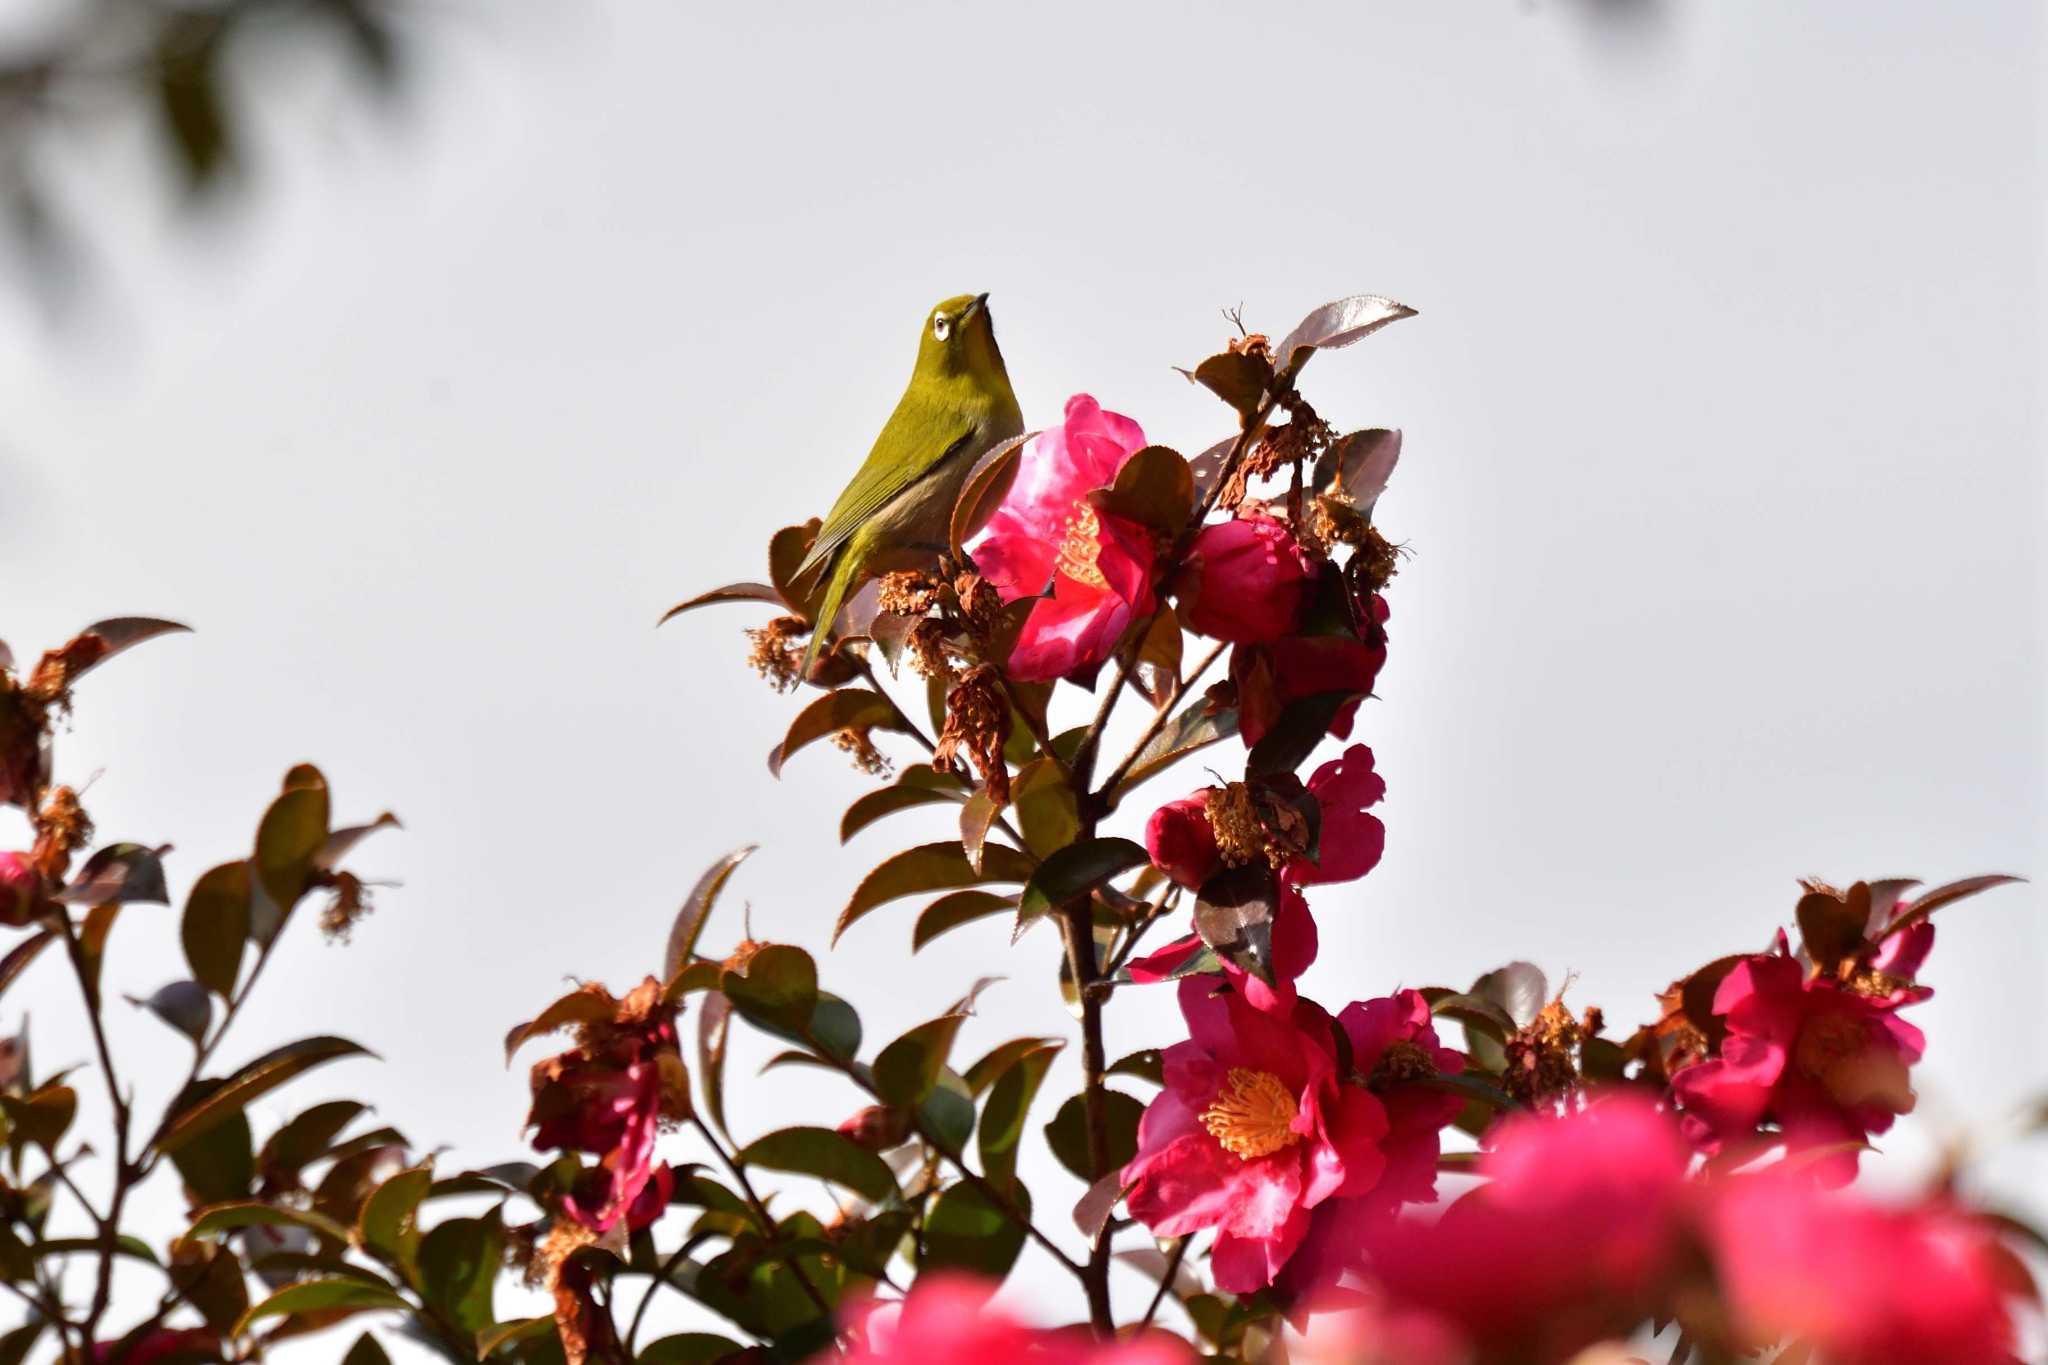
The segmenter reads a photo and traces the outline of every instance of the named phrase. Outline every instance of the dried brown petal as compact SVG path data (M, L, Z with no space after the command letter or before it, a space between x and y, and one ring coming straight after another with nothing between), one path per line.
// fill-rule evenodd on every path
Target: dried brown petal
M984 663L967 673L948 695L945 722L932 757L933 766L940 771L959 772L963 753L974 762L991 797L1000 806L1008 803L1010 790L1003 750L1011 729L1011 710L996 667Z

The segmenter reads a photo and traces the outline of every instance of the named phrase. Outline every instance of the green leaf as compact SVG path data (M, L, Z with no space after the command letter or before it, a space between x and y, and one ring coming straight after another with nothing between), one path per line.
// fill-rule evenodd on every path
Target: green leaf
M807 1040L827 1055L849 1061L857 1054L862 1038L862 1025L853 1007L837 995L821 990L809 1024Z
M818 999L816 966L808 952L790 945L769 944L757 950L742 971L724 970L720 987L736 1011L752 1022L777 1027L785 1033L800 1034L810 1021Z
M967 1069L963 1078L971 1095L979 1096L1005 1071L1027 1054L1049 1045L1061 1045L1063 1040L1046 1037L1022 1037L1005 1041L993 1047Z
M213 1206L200 1210L187 1232L187 1236L203 1236L255 1226L297 1227L342 1245L349 1243L349 1229L318 1213L256 1201L237 1201Z
M1145 847L1127 838L1104 837L1071 844L1047 857L1032 875L1020 897L1018 923L1023 926L1126 871L1150 863Z
M422 1298L470 1336L495 1322L494 1289L505 1251L505 1233L495 1211L482 1217L452 1219L435 1226L421 1239L417 1253Z
M169 897L159 850L135 843L118 843L101 848L92 855L57 899L68 904L92 907L115 904L140 903L168 904Z
M311 1069L345 1057L374 1055L358 1045L338 1037L320 1036L288 1044L250 1062L225 1079L219 1087L180 1111L155 1144L164 1152L173 1152L241 1110L251 1101Z
M1080 827L1074 794L1060 766L1050 758L1038 758L1024 765L1012 782L1012 804L1027 845L1034 854L1043 857L1072 842L1077 835Z
M927 764L920 763L905 768L893 784L867 792L850 804L841 820L840 841L846 843L861 830L890 814L934 804L957 803L963 799L964 787L956 775L938 773Z
M1110 1066L1104 1075L1129 1075L1159 1085L1164 1085L1162 1055L1160 1049L1144 1049L1127 1055Z
M663 1337L651 1343L641 1351L637 1359L637 1365L705 1365L740 1353L742 1348L730 1339L710 1333L690 1332Z
M857 688L841 688L816 699L801 712L792 723L783 740L767 756L770 774L779 778L783 766L790 757L809 744L850 727L900 731L904 728L897 709L888 699L873 691Z
M1013 910L1018 902L1015 896L974 889L951 892L930 903L920 913L913 932L913 953L941 935L965 924Z
M966 1015L962 1013L949 1013L915 1026L890 1043L877 1057L873 1067L876 1088L884 1101L905 1109L917 1107L931 1091L947 1061L953 1042Z
M246 860L219 865L200 877L189 894L181 926L182 946L195 978L225 1000L234 993L250 925L251 869Z
M343 1360L342 1365L391 1365L388 1355L371 1334L365 1332L357 1340Z
M1286 704L1270 728L1251 749L1247 757L1247 777L1274 775L1292 772L1305 761L1327 734L1335 717L1358 693L1338 691L1313 694Z
M305 892L315 859L329 838L329 795L324 778L309 765L302 765L287 775L285 791L270 805L258 828L254 860L258 882L280 912L287 914Z
M302 1281L285 1287L249 1309L235 1326L232 1335L241 1336L255 1323L269 1317L298 1313L322 1312L332 1310L403 1309L408 1306L405 1300L393 1291L348 1276Z
M959 820L962 848L970 868L977 876L983 872L987 836L992 825L1003 810L990 796L986 787L975 791L961 808Z
M974 1132L976 1113L973 1097L965 1081L949 1069L941 1072L937 1082L917 1110L918 1125L930 1142L944 1152L957 1157L963 1153L967 1142Z
M434 1183L430 1165L422 1165L397 1172L376 1187L362 1205L356 1225L362 1248L399 1269L409 1283L419 1284L421 1274L418 1259L420 1236L417 1224L417 1210Z
M672 980L691 959L719 895L735 870L757 849L758 845L748 844L725 854L704 871L686 896L672 924L664 959L663 981Z
M1032 863L1022 852L1000 845L985 848L983 870L978 874L969 864L957 839L922 845L894 855L872 870L861 882L837 920L833 936L834 944L852 924L875 908L890 901L924 892L951 890L988 883L1024 882L1031 876Z
M1010 1217L975 1185L960 1182L941 1192L926 1221L920 1273L943 1269L963 1270L994 1278L1005 1277L1017 1258L1027 1234L1024 1226ZM1029 1194L1020 1184L1011 1193L1023 1217L1029 1218Z
M501 1323L481 1329L476 1335L476 1358L480 1361L488 1359L491 1354L505 1346L556 1334L556 1321L553 1314Z
M194 1199L207 1205L247 1198L257 1176L251 1131L246 1115L236 1109L221 1123L170 1152L171 1160ZM220 1089L224 1082L200 1079L184 1090L173 1107L174 1112L196 1104Z
M741 1164L823 1179L846 1188L877 1204L897 1196L897 1183L887 1164L877 1155L861 1147L831 1128L800 1126L769 1133L741 1150L735 1158Z
M1146 745L1117 789L1119 795L1158 774L1183 758L1238 733L1238 712L1232 707L1210 715L1208 700L1199 697L1190 703Z
M54 1157L54 1149L70 1127L76 1113L77 1095L71 1087L46 1081L43 1086L24 1096L0 1094L0 1111L4 1111L7 1121L7 1141L18 1152L27 1145L39 1146Z
M211 998L205 987L194 981L175 981L165 985L148 998L128 997L129 1002L139 1008L147 1009L197 1045L204 1039L212 1020Z
M781 594L771 585L744 581L730 584L705 592L676 604L663 613L657 623L658 627L687 612L708 605L731 602L758 602L780 607L784 604Z
M1091 1162L1085 1095L1070 1096L1044 1130L1055 1157L1074 1175L1090 1183L1127 1165L1136 1155L1138 1124L1146 1106L1133 1097L1117 1091L1105 1090L1105 1118L1106 1164L1098 1171Z
M274 1175L295 1174L325 1154L341 1131L367 1110L367 1106L355 1101L339 1100L314 1105L275 1131L264 1143L258 1159L259 1168Z
M1018 1148L1031 1105L1047 1071L1064 1044L1055 1041L1023 1053L994 1080L985 1104L978 1133L978 1147L984 1176L1000 1186L1009 1187L1014 1184Z

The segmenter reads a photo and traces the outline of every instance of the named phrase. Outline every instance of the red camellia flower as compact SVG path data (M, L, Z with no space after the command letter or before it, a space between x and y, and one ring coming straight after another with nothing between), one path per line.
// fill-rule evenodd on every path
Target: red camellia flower
M1376 866L1384 852L1385 827L1368 809L1385 797L1386 783L1374 770L1374 757L1369 747L1354 743L1343 755L1318 767L1306 785L1322 811L1316 859L1292 858L1284 868L1284 880L1295 886L1345 882L1363 877ZM1146 824L1146 848L1154 864L1176 882L1195 891L1224 869L1224 861L1208 811L1212 788L1206 788L1157 808Z
M1897 1210L1821 1193L1808 1182L1769 1173L1726 1181L1706 1219L1722 1291L1745 1338L1763 1343L1792 1335L1809 1343L1829 1365L1981 1365L2015 1361L2007 1258L1981 1223L1939 1202Z
M1297 623L1310 579L1310 562L1287 526L1261 509L1246 507L1233 520L1204 526L1193 542L1177 585L1183 623L1193 631L1235 644L1265 644L1292 633Z
M1387 655L1383 629L1374 644L1350 635L1289 636L1258 645L1238 645L1232 653L1229 673L1237 695L1240 734L1248 746L1259 743L1289 703L1312 696L1337 692L1352 698L1338 708L1329 725L1329 734L1341 739L1349 736L1358 700L1370 692ZM1372 606L1380 623L1388 619L1384 598L1374 597Z
M1400 1219L1367 1230L1372 1275L1396 1307L1454 1323L1484 1358L1536 1362L1563 1361L1590 1344L1627 1332L1654 1308L1674 1266L1686 1210L1688 1153L1672 1121L1647 1100L1616 1094L1564 1116L1523 1114L1501 1122L1479 1168L1489 1183L1456 1203L1434 1225Z
M1192 1037L1163 1053L1164 1089L1145 1112L1139 1128L1139 1152L1122 1173L1130 1214L1164 1237L1217 1229L1210 1260L1216 1285L1227 1292L1250 1293L1271 1284L1308 1232L1310 1211L1329 1198L1362 1196L1375 1187L1387 1165L1379 1144L1390 1128L1384 1107L1368 1089L1337 1075L1329 1016L1309 1001L1298 1001L1288 1018L1256 1008L1239 992L1213 976L1182 980L1178 999Z
M92 1349L92 1365L209 1365L222 1359L221 1341L214 1332L201 1328L180 1329L156 1328L133 1340L95 1344Z
M688 1088L674 1028L675 1006L661 1003L661 985L650 977L622 1000L615 1001L599 986L588 986L578 995L592 997L595 1016L582 1023L580 1046L536 1064L532 1076L533 1101L527 1122L536 1129L532 1144L538 1149L574 1151L598 1155L600 1162L564 1200L565 1210L578 1222L601 1235L624 1218L650 1221L666 1202L671 1174L653 1161L658 1124L688 1116Z
M1255 1008L1286 1017L1295 1008L1297 997L1293 983L1314 963L1319 951L1319 934L1307 903L1298 890L1282 884L1271 933L1271 970L1273 981L1269 984L1226 961L1223 965L1224 977ZM1204 948L1200 937L1190 934L1147 955L1133 960L1126 966L1134 982L1148 985L1169 979Z
M1895 1015L1899 1006L1924 997L1925 991L1892 977L1871 977L1868 988L1808 974L1790 954L1781 933L1777 952L1742 959L1718 985L1711 1008L1728 1026L1717 1055L1678 1070L1671 1078L1672 1093L1684 1110L1687 1134L1706 1151L1718 1151L1726 1141L1751 1136L1764 1124L1776 1125L1790 1151L1858 1142L1890 1128L1897 1115L1911 1111L1915 1101L1908 1071L1925 1049L1923 1033ZM1818 1158L1810 1169L1825 1183L1842 1184L1855 1176L1859 1152L1849 1149ZM1886 953L1891 965L1917 967L1932 939L1925 935Z
M981 536L969 547L978 568L1006 602L1052 593L1035 604L1009 660L1009 674L1019 681L1046 681L1088 673L1105 662L1132 621L1154 609L1153 567L1156 556L1150 532L1134 521L1101 512L1086 501L1086 494L1112 484L1123 462L1145 444L1142 430L1132 419L1104 410L1091 396L1069 398L1063 424L1040 433L1024 450L1015 484Z
M24 853L0 853L0 923L12 927L27 926L54 908L54 902L43 877Z
M1180 1365L1193 1359L1184 1344L1162 1334L1150 1334L1126 1341L1098 1344L1085 1328L1055 1331L1033 1328L988 1304L996 1286L991 1282L957 1272L918 1277L906 1298L895 1301L862 1300L841 1314L848 1349L832 1358L846 1365L929 1365L933 1362L960 1360L985 1365L1024 1360L1039 1365Z

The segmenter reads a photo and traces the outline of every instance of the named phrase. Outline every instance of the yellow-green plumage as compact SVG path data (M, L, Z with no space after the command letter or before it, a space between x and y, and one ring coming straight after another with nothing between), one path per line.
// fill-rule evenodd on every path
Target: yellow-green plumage
M802 670L806 677L845 599L874 575L934 557L945 548L952 510L965 480L983 453L1023 431L1022 418L996 340L984 296L962 295L942 302L927 315L912 380L867 458L826 517L797 577L801 582L822 574L824 584Z

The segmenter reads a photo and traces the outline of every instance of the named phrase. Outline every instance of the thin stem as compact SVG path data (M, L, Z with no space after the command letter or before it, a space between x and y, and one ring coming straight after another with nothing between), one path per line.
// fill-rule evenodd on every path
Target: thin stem
M675 1270L702 1239L693 1237L684 1241L663 1263L636 1309L623 1343L629 1357L635 1355L635 1344L644 1319L658 1290L669 1282Z
M1177 899L1178 885L1169 884L1143 917L1133 924L1097 983L1098 987L1106 987L1132 956L1139 942L1152 926L1165 917Z
M1177 1239L1160 1278L1159 1284L1140 1322L1140 1327L1149 1326L1153 1321L1166 1296L1170 1293L1193 1236L1187 1235Z
M859 662L860 674L875 694L881 697L891 708L899 728L916 740L929 753L936 753L936 744L909 715L881 683L868 660L862 658ZM1006 817L998 814L991 824L1012 840L1018 850L1030 856L1029 846L1023 836Z
M69 959L83 999L91 1033L111 1105L115 1134L115 1162L114 1179L106 1215L99 1215L81 1193L73 1189L95 1221L99 1245L94 1292L80 1329L86 1342L96 1339L97 1327L110 1302L119 1226L127 1195L138 1174L130 1158L131 1107L120 1091L118 1076L102 1018L102 997L94 974L87 964L83 945L67 911L58 916ZM69 1185L69 1177L59 1168L60 1177Z
M1144 752L1171 719L1186 695L1221 655L1227 645L1219 641L1197 664L1185 678L1177 680L1175 687L1128 752L1103 782L1094 799L1107 811L1114 809L1118 798L1117 788L1127 776Z
M776 1226L772 1216L742 1168L702 1119L693 1113L690 1121L737 1183L760 1223L764 1235L774 1236ZM831 1307L813 1283L794 1254L784 1253L781 1258L807 1295L822 1314L830 1315Z

